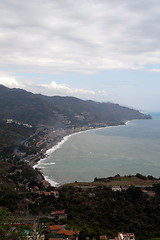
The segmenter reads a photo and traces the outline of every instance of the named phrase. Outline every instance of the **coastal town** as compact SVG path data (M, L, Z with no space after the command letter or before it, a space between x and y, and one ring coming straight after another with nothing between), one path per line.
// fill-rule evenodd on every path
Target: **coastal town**
M93 129L105 127L110 126L114 126L118 124L120 125L125 124L125 122L121 122L117 123L113 122L96 123L92 124L91 123L85 126L80 126L78 127L74 125L70 125L70 122L66 120L64 116L62 114L61 119L62 123L67 124L69 125L69 127L61 128L56 128L49 126L45 125L41 125L37 127L36 132L33 134L28 138L21 143L21 147L16 149L16 153L15 151L16 156L20 157L20 161L23 161L27 163L31 166L33 167L39 160L46 157L46 151L56 145L60 142L61 142L64 137L69 136L76 133ZM8 124L16 124L20 126L23 126L27 128L32 128L32 125L26 124L16 121L12 119L7 119L6 122ZM83 117L84 119L83 115L81 116L74 116L78 118Z

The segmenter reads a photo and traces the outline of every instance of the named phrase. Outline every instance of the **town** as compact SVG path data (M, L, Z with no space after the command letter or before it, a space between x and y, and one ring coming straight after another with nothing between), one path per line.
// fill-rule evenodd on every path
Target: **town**
M72 239L87 240L91 239L124 240L130 240L141 239L138 233L138 229L133 228L132 232L124 231L124 227L120 232L120 225L114 218L113 220L112 212L109 206L105 206L104 204L109 204L113 205L116 212L118 207L122 211L121 206L117 206L123 204L121 198L123 197L126 205L123 210L126 214L128 208L127 204L134 204L134 200L138 204L150 202L150 204L155 201L159 194L159 180L156 179L150 176L146 177L138 173L136 176L126 176L122 177L118 175L104 179L96 179L91 183L82 183L76 182L72 184L67 184L58 188L51 186L48 181L39 178L38 182L33 184L21 185L16 189L17 195L12 195L12 199L7 199L11 202L7 205L10 209L12 203L16 197L16 207L14 210L14 227L9 228L14 230L19 225L26 227L25 232L27 239L48 240L64 239L68 240ZM114 229L111 233L107 227L107 225L102 226L98 225L104 221L99 219L100 223L97 225L96 219L99 214L104 217L105 221L109 220L108 224L114 225ZM13 176L23 173L19 169L14 172ZM120 218L118 211L116 218ZM31 226L31 229L27 230L27 226ZM35 170L40 173L40 168ZM122 185L114 185L119 182ZM126 227L126 231L131 228ZM136 184L140 184L134 186L131 184ZM107 216L103 215L104 211ZM109 219L112 215L112 220ZM117 234L116 231L116 225L117 227ZM28 193L26 195L26 189Z

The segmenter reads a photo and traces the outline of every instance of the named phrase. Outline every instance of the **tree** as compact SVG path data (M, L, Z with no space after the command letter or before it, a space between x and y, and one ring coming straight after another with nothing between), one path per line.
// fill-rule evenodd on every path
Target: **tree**
M6 209L0 208L0 239L7 240L23 240L27 239L27 237L25 231L27 230L31 231L33 236L33 229L29 225L25 224L17 224L18 222L11 214L8 209ZM36 239L34 236L33 237L33 239Z
M99 240L100 238L99 231L97 231L96 238L96 240Z
M79 234L79 235L78 239L81 240L85 240L87 236L86 237L86 233L84 229L82 229Z

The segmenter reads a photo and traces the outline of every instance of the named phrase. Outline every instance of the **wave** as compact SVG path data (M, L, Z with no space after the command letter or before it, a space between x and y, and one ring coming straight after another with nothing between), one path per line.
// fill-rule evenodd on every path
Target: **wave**
M39 167L42 163L44 161L48 158L46 157L47 158L40 159L37 163L37 164L33 166L34 169L39 168Z
M50 155L58 149L62 147L62 145L73 135L71 134L69 135L64 137L61 141L51 148L46 151L47 156L49 156Z
M63 139L54 146L46 151L45 155L47 155L47 157L39 160L36 165L33 166L34 169L40 167L40 165L51 165L56 163L41 163L43 162L54 152L58 149L62 147L62 145L74 134L69 134L71 135L68 135L64 137L63 138Z
M52 180L51 180L49 176L44 176L45 180L49 182L51 185L51 186L56 187L59 185L60 185L60 184Z
M41 166L44 165L54 165L56 163L51 163L53 162L49 163L42 163Z
M71 134L64 137L63 138L63 139L54 146L46 151L47 158L49 156L58 149L60 149L62 146L71 136L79 134L85 132L93 130L94 129L88 129L88 130L76 132ZM46 160L46 158L45 158L41 160ZM38 163L39 163L42 161L40 160Z

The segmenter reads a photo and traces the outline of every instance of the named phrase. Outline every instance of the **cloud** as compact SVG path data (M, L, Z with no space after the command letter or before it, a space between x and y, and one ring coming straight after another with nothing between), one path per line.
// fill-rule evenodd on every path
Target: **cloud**
M42 87L49 88L47 89L52 89L58 91L62 91L62 92L66 91L64 92L69 92L72 90L70 88L64 85L60 84L58 84L54 81L51 82L51 83L47 85L48 84L42 84Z
M94 92L96 91L84 89L79 89L71 88L67 86L62 84L58 84L54 81L53 81L49 84L42 84L41 87L44 88L44 91L49 93L48 94L56 95L54 94L63 95L69 95L82 97L82 96L84 97L90 95L90 96L93 95L97 94Z
M143 68L148 64L159 64L160 48L159 42L160 36L160 31L159 27L160 17L160 9L159 0L139 0L130 1L126 0L122 1L114 0L110 0L106 1L102 0L79 1L71 0L49 0L45 1L39 0L35 1L17 0L0 1L0 13L1 17L0 26L0 62L1 66L16 69L16 71L44 72L48 73L77 72L85 73L89 74L108 69L139 69Z
M24 85L18 82L15 77L11 76L7 76L6 73L0 73L0 84L4 85L10 88L19 88L24 87Z
M79 88L72 88L63 84L59 84L54 81L50 82L52 83L46 84L35 83L32 81L27 81L27 82L22 84L19 80L16 79L16 77L10 76L3 72L0 72L0 84L10 88L21 88L25 89L34 93L40 93L51 96L56 95L69 96L73 96L77 97L84 98L92 97L97 94L102 95L104 94L104 91L98 91L96 92L92 90L83 89Z
M107 92L104 90L100 90L99 89L98 94L104 95L107 95Z
M152 72L160 72L160 69L151 69Z

